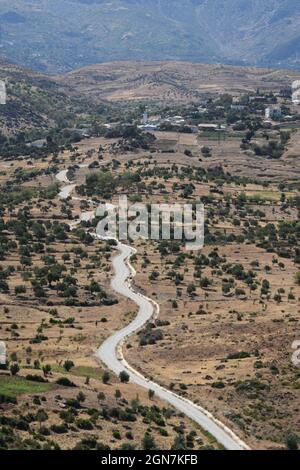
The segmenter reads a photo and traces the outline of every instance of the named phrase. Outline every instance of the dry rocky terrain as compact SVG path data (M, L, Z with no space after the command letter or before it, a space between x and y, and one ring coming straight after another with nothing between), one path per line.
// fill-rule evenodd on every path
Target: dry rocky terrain
M104 339L130 322L136 313L135 305L111 291L113 243L96 241L93 236L96 221L77 224L80 212L93 210L100 201L117 202L119 194L127 194L131 202L205 203L205 247L198 252L188 252L181 243L140 240L134 243L138 254L131 259L137 273L134 283L136 288L160 304L159 319L128 339L123 351L129 363L154 380L201 405L222 421L254 449L283 449L287 444L287 436L299 434L299 369L291 363L293 341L299 339L299 184L298 126L290 129L290 137L279 147L282 153L278 159L256 154L254 145L261 146L271 139L283 140L282 130L274 125L271 130L259 130L241 145L244 135L229 129L224 140L218 134L166 132L156 132L149 145L138 147L129 139L99 137L86 139L36 158L26 156L3 158L0 163L1 204L0 208L1 256L0 283L0 339L6 342L10 368L0 372L1 426L0 442L2 447L25 448L142 448L206 449L219 447L212 437L154 396L110 374L95 359L94 354ZM61 200L55 174L68 168L68 177L74 184L73 199ZM276 83L279 72L272 72Z

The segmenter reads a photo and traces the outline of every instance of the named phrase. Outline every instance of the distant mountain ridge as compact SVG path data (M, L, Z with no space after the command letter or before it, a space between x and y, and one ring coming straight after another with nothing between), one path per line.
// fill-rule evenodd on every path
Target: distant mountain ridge
M0 55L8 60L31 67L37 70L55 73L73 70L80 67L97 63L119 60L187 60L199 62L278 67L300 69L300 0L194 0L15 0L0 0Z

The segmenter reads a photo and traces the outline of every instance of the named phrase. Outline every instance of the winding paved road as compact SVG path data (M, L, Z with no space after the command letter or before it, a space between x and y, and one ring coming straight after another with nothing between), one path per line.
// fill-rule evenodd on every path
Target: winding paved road
M136 251L131 247L117 241L117 248L120 252L113 260L113 265L115 274L111 282L111 286L114 291L119 294L130 299L138 305L139 311L133 322L107 339L100 347L96 355L105 365L117 375L122 371L126 371L130 377L130 381L148 390L153 390L157 396L166 401L197 423L204 429L214 436L214 438L228 450L249 450L248 446L226 426L215 418L213 415L203 408L148 379L131 367L124 358L122 352L122 345L127 338L145 325L147 321L159 314L159 306L150 299L134 291L131 286L131 280L135 276L135 272L130 263L130 258ZM69 197L75 186L74 184L63 187L59 195L62 198ZM79 220L91 220L94 216L95 212L91 211L82 214ZM57 179L62 182L69 183L67 179L66 172L61 172L57 175Z

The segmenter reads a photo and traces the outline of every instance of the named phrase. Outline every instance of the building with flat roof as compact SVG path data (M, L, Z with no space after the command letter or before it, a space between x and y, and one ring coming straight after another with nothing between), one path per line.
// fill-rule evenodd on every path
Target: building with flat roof
M282 117L282 112L281 107L277 106L272 106L274 107L269 106L271 107L267 107L265 111L265 115L266 119L277 119Z

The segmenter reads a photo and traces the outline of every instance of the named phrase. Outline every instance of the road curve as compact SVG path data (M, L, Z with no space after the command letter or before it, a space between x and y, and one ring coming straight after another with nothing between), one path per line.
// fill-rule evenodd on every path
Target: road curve
M143 327L151 318L155 318L159 312L159 305L145 296L133 290L131 286L131 282L136 273L130 263L130 257L137 251L129 246L117 241L117 248L120 252L113 260L113 266L115 274L111 282L111 286L114 291L119 294L130 299L138 305L139 309L137 316L128 326L109 337L99 348L96 355L105 365L117 375L122 371L126 371L130 377L130 381L148 390L153 390L157 396L166 401L178 410L186 415L208 432L221 444L228 450L249 450L249 447L227 427L213 416L213 415L203 408L148 379L130 366L124 358L122 352L122 346L125 340L131 335ZM70 196L70 191L63 188L59 195L62 199ZM84 220L91 219L94 215L92 212L82 214L80 220ZM62 177L66 177L65 173L61 172L56 177L62 182ZM63 182L68 182L64 178Z
M117 248L120 252L113 260L113 265L115 274L111 282L111 286L115 292L128 298L135 302L139 308L139 312L133 322L123 329L115 333L104 342L100 347L96 355L102 362L116 374L124 370L130 375L130 381L148 390L153 390L157 396L168 402L178 410L182 412L214 436L218 442L222 444L227 450L244 450L249 449L247 445L222 423L217 420L208 412L199 406L188 400L179 396L174 393L147 379L140 374L131 367L124 358L122 352L122 345L125 339L145 325L145 323L158 314L159 310L158 305L151 300L139 293L134 292L130 285L130 281L135 276L135 270L131 267L129 259L131 255L136 251L131 247L118 242Z

